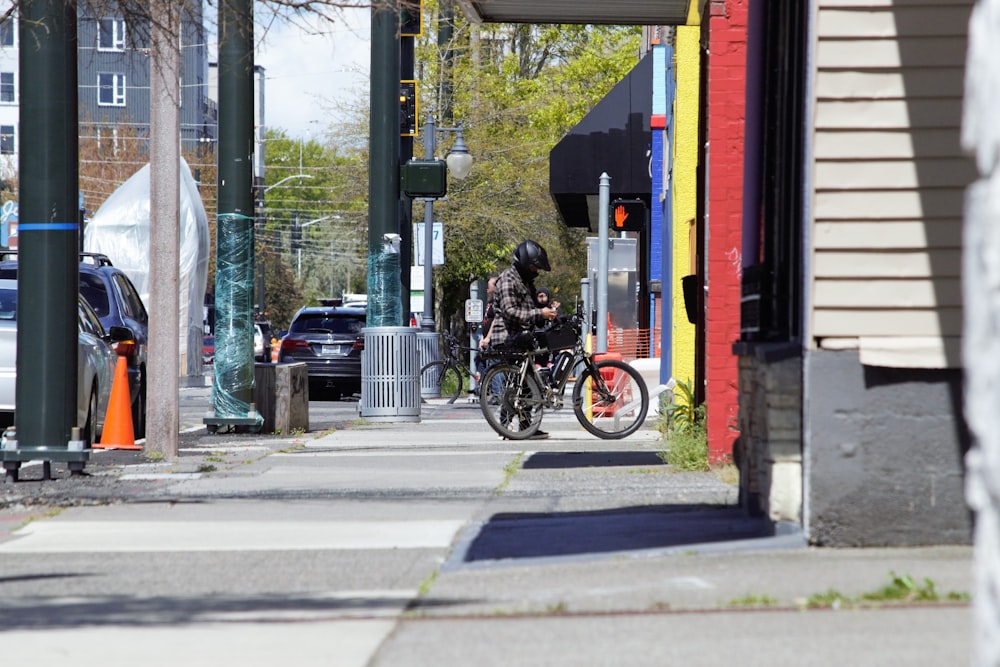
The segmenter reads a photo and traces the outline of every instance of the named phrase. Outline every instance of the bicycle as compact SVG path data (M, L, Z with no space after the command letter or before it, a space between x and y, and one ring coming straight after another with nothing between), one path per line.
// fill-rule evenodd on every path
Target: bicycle
M583 321L577 316L562 319L548 331L521 334L512 343L513 350L489 351L491 355L503 358L486 372L480 383L480 405L487 422L500 435L513 440L527 439L537 432L541 424L543 409L558 410L564 407L564 396L574 368L582 365L583 369L573 381L571 401L576 418L588 432L603 439L620 439L632 434L643 424L649 405L648 390L640 374L628 364L612 359L596 361L593 354L585 350L580 335ZM555 353L556 362L551 369L535 367L535 356Z
M470 384L468 378L475 378L476 374L472 370L459 356L459 351L470 352L472 348L461 345L459 339L446 330L443 334L445 342L445 354L444 359L430 362L422 367L420 373L420 388L435 388L440 392L440 396L449 398L448 404L453 404Z

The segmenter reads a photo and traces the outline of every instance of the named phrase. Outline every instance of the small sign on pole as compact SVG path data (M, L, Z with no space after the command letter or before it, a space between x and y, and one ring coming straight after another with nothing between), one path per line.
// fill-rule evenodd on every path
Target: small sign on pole
M477 323L482 322L484 314L483 307L483 301L479 299L467 299L465 302L465 321L469 323Z
M434 222L432 228L433 239L432 240L432 264L436 266L444 265L443 222ZM425 266L424 252L425 238L425 223L419 222L414 224L413 238L416 246L416 265Z

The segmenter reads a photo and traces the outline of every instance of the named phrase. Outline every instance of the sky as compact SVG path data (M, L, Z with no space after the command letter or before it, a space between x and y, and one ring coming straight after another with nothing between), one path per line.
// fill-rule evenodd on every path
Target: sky
M370 56L370 8L345 9L334 25L312 18L305 21L309 26L287 24L272 24L257 42L255 65L265 68L264 107L264 125L270 129L284 129L291 138L319 139L332 123L344 118L344 113L336 108L335 99L352 101L368 97Z

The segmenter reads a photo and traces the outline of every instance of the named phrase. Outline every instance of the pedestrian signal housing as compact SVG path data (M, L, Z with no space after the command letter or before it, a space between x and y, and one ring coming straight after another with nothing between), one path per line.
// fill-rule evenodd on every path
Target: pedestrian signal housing
M401 166L401 188L408 197L436 198L443 197L447 191L447 166L445 160L410 160Z
M638 232L645 230L646 220L646 206L644 201L640 199L627 200L617 199L610 206L609 218L613 231L629 231Z

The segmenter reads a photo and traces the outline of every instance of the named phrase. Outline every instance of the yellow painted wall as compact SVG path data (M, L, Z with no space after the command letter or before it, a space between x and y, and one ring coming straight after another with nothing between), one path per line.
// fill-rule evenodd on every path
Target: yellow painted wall
M701 29L697 24L676 27L675 61L676 93L674 113L674 131L672 185L673 227L673 275L670 283L673 297L672 378L683 381L693 381L695 376L695 325L688 322L681 282L682 277L695 273L694 225L697 213L697 187L700 58L699 46Z

